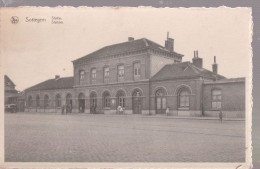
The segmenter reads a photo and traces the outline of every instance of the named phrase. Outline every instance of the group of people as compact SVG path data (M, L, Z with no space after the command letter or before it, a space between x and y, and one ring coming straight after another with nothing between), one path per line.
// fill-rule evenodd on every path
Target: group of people
M66 107L64 104L62 107L62 114L66 114L70 113L71 115L72 111L72 107L71 104L66 104Z
M122 106L119 105L117 108L117 114L124 114L124 110Z
M71 104L66 104L66 107L64 104L62 107L62 114L65 114L72 113L72 108ZM117 108L117 112L115 113L120 114L124 114L124 109L123 107L119 105ZM96 105L93 105L90 107L91 113L95 113L96 111ZM219 111L219 119L222 124L223 117L223 115L222 111ZM166 110L166 116L170 115L169 114L169 107L167 107Z

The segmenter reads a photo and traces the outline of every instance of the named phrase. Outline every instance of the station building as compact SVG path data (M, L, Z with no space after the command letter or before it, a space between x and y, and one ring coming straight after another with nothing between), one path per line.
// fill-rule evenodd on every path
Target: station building
M219 109L223 112L225 117L245 118L245 78L234 78L230 79L218 74L218 67L215 57L212 67L212 71L203 68L203 59L198 56L198 51L194 51L194 57L191 62L182 62L183 55L174 51L174 39L167 37L164 47L148 39L144 38L136 40L129 36L128 41L104 47L94 52L73 61L74 73L74 77L61 77L56 75L55 78L47 80L29 88L24 91L25 103L25 111L30 112L53 112L60 113L63 105L70 105L72 108L72 113L116 114L116 110L119 105L123 107L125 114L137 114L148 115L165 114L168 106L169 110L169 115L180 116L218 116Z
M4 103L5 105L12 104L16 104L17 102L18 92L15 88L16 85L15 84L8 76L9 75L4 75L4 84L5 82L4 89L5 92L4 93L5 98L4 96Z

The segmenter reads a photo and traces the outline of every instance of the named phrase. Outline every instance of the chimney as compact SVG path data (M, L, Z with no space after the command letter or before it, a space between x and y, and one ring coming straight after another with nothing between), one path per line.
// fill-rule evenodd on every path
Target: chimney
M201 68L203 67L203 59L198 57L198 50L196 51L194 51L194 58L192 60L193 63L196 67Z
M134 41L134 38L132 37L128 37L128 41L131 42L129 41Z
M218 72L218 64L216 62L216 56L214 56L214 64L212 64L212 69L213 73L217 74Z
M170 38L169 37L169 32L167 32L167 38L165 42L165 47L168 51L173 52L174 50L174 39Z
M60 77L60 75L55 75L55 80L59 79Z

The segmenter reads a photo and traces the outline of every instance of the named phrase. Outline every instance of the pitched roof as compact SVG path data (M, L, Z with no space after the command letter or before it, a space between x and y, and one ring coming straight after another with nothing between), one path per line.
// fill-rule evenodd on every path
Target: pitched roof
M177 63L165 65L162 69L151 78L151 81L153 81L168 80L181 79L197 77L202 77L210 79L222 79L226 77L216 74L206 69L197 67L193 64L189 62L180 62L182 63Z
M6 75L4 76L5 84L6 85L8 85L8 83L11 83L11 85L15 86L14 82Z
M132 40L134 41L129 41L112 45L107 46L100 49L94 52L73 61L73 62L78 61L85 60L83 59L89 58L100 57L111 56L124 53L136 51L150 48L153 49L163 50L170 53L166 48L152 41L145 38L141 38L143 39ZM176 56L182 56L184 55L175 52L171 52Z
M66 89L71 88L73 87L73 83L74 79L73 77L64 77L62 78L54 79L50 79L35 85L29 88L25 89L25 91L44 90L61 89Z

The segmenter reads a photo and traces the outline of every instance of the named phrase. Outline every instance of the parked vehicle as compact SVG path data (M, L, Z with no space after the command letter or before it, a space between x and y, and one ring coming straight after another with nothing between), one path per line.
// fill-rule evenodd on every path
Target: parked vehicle
M17 107L16 104L9 104L5 105L5 112L9 112L14 113L17 111Z

